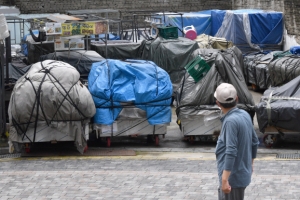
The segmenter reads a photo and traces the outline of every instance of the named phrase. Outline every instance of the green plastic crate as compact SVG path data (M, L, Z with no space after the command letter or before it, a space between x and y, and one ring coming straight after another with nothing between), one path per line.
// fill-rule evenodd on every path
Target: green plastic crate
M206 62L206 61L199 56L197 57L188 63L185 67L185 68L187 71L192 77L195 81L196 82L200 81L207 73L210 69L210 67Z
M174 39L178 38L178 28L173 26L168 26L170 27L158 27L159 32L159 36L160 36L166 39Z

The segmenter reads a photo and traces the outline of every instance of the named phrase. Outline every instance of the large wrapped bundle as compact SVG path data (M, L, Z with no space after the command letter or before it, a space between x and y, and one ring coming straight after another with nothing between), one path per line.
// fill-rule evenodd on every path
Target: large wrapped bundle
M157 37L155 40L149 41L143 41L141 48L142 53L141 54L141 58L145 60L150 60L154 62L163 69L168 72L173 85L173 91L176 91L180 84L180 82L185 73L185 67L189 60L190 55L197 49L199 48L198 43L189 39L181 37L174 39L165 39L161 37Z
M38 138L51 138L46 135L52 134L53 129L63 137L67 136L75 141L78 147L85 147L85 143L83 127L88 123L90 118L94 116L95 112L95 106L92 98L87 88L79 81L80 75L76 69L70 65L61 61L48 60L32 65L29 71L17 81L12 93L9 105L9 116L11 125L17 130L9 134L12 141L23 143L25 142L37 142L45 140ZM60 138L53 137L53 140L59 140Z
M135 118L135 119L147 117L149 124L153 125L160 124L165 124L171 122L171 107L170 107L172 91L172 85L169 77L167 73L152 62L151 61L135 60L125 60L127 61L111 60L109 59L98 63L94 63L88 78L88 85L96 106L96 114L93 121L97 124L111 125L116 119L121 117L126 118Z
M245 78L247 82L256 86L261 89L267 89L270 85L270 76L268 72L268 64L273 60L273 56L272 53L267 54L261 53L253 53L255 54L251 54L244 57L245 71Z
M249 54L245 56L244 57L244 62L245 68L244 70L245 78L247 82L253 84L255 89L257 89L257 87L261 89L266 89L271 86L271 82L269 70L269 64L275 60L291 54L289 51L274 51L269 53L263 52L258 52Z
M280 86L288 82L293 79L299 75L300 75L300 56L292 55L288 55L283 57L282 57L275 60L271 62L268 66L270 75L271 83L272 87Z
M261 98L261 100L255 107L259 128L261 132L265 132L265 128L268 126L273 126L278 127L284 129L295 131L300 131L300 125L299 121L300 115L300 89L299 91L300 83L300 75L298 77L280 87L276 87L266 90Z
M103 60L104 60L104 58L94 51L78 50L76 51L64 52L57 52L44 55L40 57L40 61L48 60L49 59L53 60L57 60L65 62L71 65L77 69L81 76L87 77L91 69L92 64L95 62L99 62Z
M254 117L254 101L252 96L247 87L242 71L243 68L242 55L238 48L234 47L227 50L205 49L199 49L193 52L192 57L200 56L210 67L210 69L202 79L197 82L187 72L183 79L180 87L177 92L176 98L177 104L177 109L176 109L178 120L189 119L187 118L193 119L199 115L207 115L208 111L216 110L220 111L215 103L214 92L218 85L224 82L232 84L236 88L239 98L238 107L248 111L251 116Z

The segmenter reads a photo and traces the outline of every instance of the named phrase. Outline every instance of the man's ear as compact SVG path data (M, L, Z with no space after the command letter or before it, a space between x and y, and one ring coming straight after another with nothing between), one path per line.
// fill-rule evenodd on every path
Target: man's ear
M218 101L219 100L216 100L216 104L220 107L220 105Z
M238 99L239 100L237 95L236 100L237 104L238 103Z

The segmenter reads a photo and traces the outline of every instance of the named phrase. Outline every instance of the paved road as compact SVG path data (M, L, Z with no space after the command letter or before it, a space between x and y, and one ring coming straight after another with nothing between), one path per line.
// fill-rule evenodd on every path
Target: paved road
M4 158L0 158L0 199L99 199L127 200L154 199L174 199L181 200L186 199L205 200L209 199L213 200L217 199L217 187L218 183L216 169L216 163L214 154L215 142L197 142L191 144L182 140L182 136L176 124L172 123L168 128L168 132L165 139L160 139L160 146L157 147L150 143L146 143L144 138L113 138L111 152L130 150L136 152L136 156L98 156L86 157L82 156L66 157L50 157ZM262 143L259 147L258 157L256 161L251 185L246 190L246 200L293 200L300 199L300 160L287 160L277 159L276 156L282 154L298 156L300 152L300 146L298 142L299 136L295 135L292 142L287 142L277 149L266 149ZM106 151L105 143L91 140L90 145L92 150ZM257 130L257 122L254 126Z
M204 200L209 199L213 200L217 199L217 186L216 163L213 153L193 152L173 151L167 152L137 152L137 156L97 157L88 157L90 158L79 157L34 158L26 159L20 158L0 159L0 199L125 199L154 199L202 199ZM300 162L296 160L275 160L275 154L260 152L259 157L255 163L255 168L251 185L246 190L246 200L272 200L279 199L283 200L300 199L300 171L299 173Z

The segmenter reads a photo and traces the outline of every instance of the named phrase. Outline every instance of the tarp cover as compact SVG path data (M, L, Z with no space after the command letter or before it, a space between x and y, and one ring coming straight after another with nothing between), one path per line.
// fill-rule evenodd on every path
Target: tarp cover
M191 57L201 56L211 67L207 74L201 80L196 83L192 77L187 73L182 81L181 86L177 91L176 102L177 100L177 107L176 111L178 119L189 118L193 118L193 116L201 114L205 110L216 110L214 93L218 85L224 82L233 84L236 89L239 96L238 107L248 111L251 116L254 117L254 101L252 96L248 89L242 72L243 64L243 59L241 51L238 48L234 47L227 50L205 49L199 49L195 51Z
M213 37L209 35L201 34L202 35L198 35L196 39L194 40L198 42L200 48L205 48L222 49L227 49L231 47L233 47L233 43L230 41L228 41L224 38Z
M43 55L48 55L46 54L52 53L55 51L54 48L54 42L29 42L28 40L27 44L28 56L28 62L31 64L33 64L40 61L40 57Z
M179 28L178 32L178 36L183 36L182 31L181 29L187 26L191 26L192 25L194 26L197 33L197 35L204 34L211 35L211 10L205 10L207 11L191 12L183 12L182 15L174 13L165 13L164 17L163 14L159 13L162 16L155 16L155 18L160 18L161 22L166 26L167 26L171 25Z
M32 65L29 71L17 81L11 95L11 98L9 104L9 116L10 124L16 128L18 135L14 138L16 142L21 142L25 137L27 140L27 131L31 127L34 132L34 137L30 138L31 142L35 142L35 134L40 134L36 132L38 124L44 123L60 132L73 137L78 147L85 147L84 143L86 142L83 136L83 130L82 126L95 114L95 106L91 95L86 87L79 82L80 75L75 68L68 64L60 61L47 60ZM48 134L47 132L42 134Z
M247 82L255 85L261 89L267 89L270 85L270 76L268 72L268 65L273 59L273 53L266 53L268 54L257 52L259 53L256 53L250 54L244 57L245 71L245 78Z
M300 56L292 55L287 55L285 56L277 59L273 61L268 65L270 76L271 81L271 85L274 87L280 86L288 82L296 77L300 75Z
M158 37L154 40L147 41L145 40L143 41L141 49L142 52L140 57L144 60L150 60L156 63L160 67L166 71L169 75L173 85L173 91L176 91L179 86L181 80L185 73L185 67L187 63L188 65L190 55L197 49L199 48L198 43L189 39L181 37L177 39L165 39L161 37Z
M282 12L268 11L252 9L246 9L244 10L235 10L231 11L217 10L212 10L212 35L219 37L225 37L228 41L232 41L236 46L240 47L243 52L251 49L277 50L281 50L281 44L283 36L284 25L283 14ZM247 48L247 43L250 49Z
M91 69L93 63L102 61L104 58L94 51L78 50L77 51L57 52L56 52L41 56L40 59L42 61L50 59L51 60L57 60L65 62L71 65L77 69L81 76L88 76L89 73Z
M31 65L28 66L23 62L19 60L17 60L10 63L9 64L9 76L10 82L14 82L18 80L21 77L30 69ZM4 67L4 76L6 79L6 67Z
M269 69L268 65L275 60L291 54L289 51L275 51L271 52L258 52L249 54L244 56L244 61L245 67L244 72L245 78L247 82L255 85L261 89L267 89L271 84Z
M129 59L136 59L140 56L138 54L140 51L140 43L138 43L126 40L119 40L109 41L108 39L107 44L106 46L104 42L99 41L97 42L93 42L91 45L91 49L95 51L105 58L110 59L118 59L122 60Z
M138 60L129 60L123 61L107 59L107 60L93 64L92 69L89 75L88 80L89 89L96 106L96 114L94 118L94 123L109 125L113 123L118 117L123 108L130 107L136 107L145 111L149 124L153 125L160 124L165 124L171 122L171 105L172 86L168 73L150 61Z
M265 129L268 125L294 131L300 131L300 125L299 121L300 115L300 75L298 77L280 87L276 87L266 90L261 98L261 100L255 107L259 128L261 132L265 132Z

